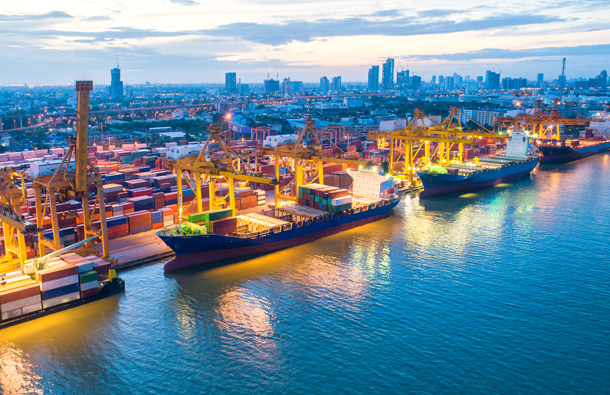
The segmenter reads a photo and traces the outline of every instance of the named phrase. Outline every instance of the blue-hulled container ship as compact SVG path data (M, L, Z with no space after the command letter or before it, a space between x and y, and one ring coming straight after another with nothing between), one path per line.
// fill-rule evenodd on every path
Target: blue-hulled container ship
M379 220L387 216L400 202L400 195L394 192L392 178L373 171L361 170L349 172L353 179L353 193L338 188L315 184L302 186L298 192L298 203L277 207L258 213L250 213L212 221L203 229L206 234L188 235L179 226L166 229L157 233L158 237L175 252L176 257L164 265L165 272L171 272L189 267L213 263L217 265L231 262L237 258L260 255L299 245Z
M533 151L532 136L519 132L514 132L507 141L506 155L501 155L485 158L477 158L470 162L445 166L439 166L417 173L425 189L419 194L420 198L457 193L465 193L475 190L493 186L505 182L528 176L539 163L539 157L535 155Z
M536 141L536 145L541 155L540 163L544 164L549 163L565 163L584 158L601 153L610 151L610 140L606 139L540 139Z

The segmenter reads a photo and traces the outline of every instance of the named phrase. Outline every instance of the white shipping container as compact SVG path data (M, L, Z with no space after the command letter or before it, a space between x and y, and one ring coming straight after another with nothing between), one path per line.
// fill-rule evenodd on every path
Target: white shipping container
M42 301L43 308L47 308L79 299L80 297L80 292L77 291L66 295L60 296L46 300Z
M41 295L39 294L33 296L18 300L2 304L0 307L0 311L9 311L13 310L38 303L39 305L41 302Z
M334 199L331 200L331 205L334 206L340 206L345 204L352 203L352 196L344 196L346 197L342 197Z
M66 277L53 280L45 282L41 282L40 285L41 291L46 291L66 286L73 284L79 284L79 275L72 275Z
M2 319L5 320L11 318L13 318L19 316L23 314L23 312L22 308L19 308L17 309L4 312L4 310L1 315Z
M25 306L22 308L23 312L23 314L27 314L33 312L38 311L42 309L42 304L40 301L39 303L35 303L31 305Z

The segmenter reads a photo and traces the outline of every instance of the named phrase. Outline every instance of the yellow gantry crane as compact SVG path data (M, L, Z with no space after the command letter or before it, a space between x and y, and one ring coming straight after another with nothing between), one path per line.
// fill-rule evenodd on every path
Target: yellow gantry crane
M280 198L288 200L296 201L297 196L282 194L288 187L294 184L296 192L300 186L304 185L305 180L304 171L307 164L312 168L314 163L317 168L317 178L319 183L323 183L324 178L323 169L324 162L340 163L358 166L368 166L372 164L367 161L343 158L341 156L331 157L322 155L322 146L325 138L342 153L346 154L331 138L317 128L313 119L307 118L305 127L300 132L295 143L280 145L274 148L266 147L261 147L258 152L258 156L268 156L273 158L276 178L279 179L280 173L280 164L283 163L287 168L292 167L294 176L293 180L281 189L279 184L275 186L275 206L278 207Z
M91 164L87 157L89 108L89 93L93 87L92 81L76 81L77 101L76 138L70 144L69 150L63 158L59 166L52 175L43 176L33 180L36 202L36 215L38 232L39 256L44 256L47 247L55 251L61 250L61 245L56 205L58 200L63 201L73 199L77 199L82 201L84 229L84 239L94 235L102 241L102 254L104 259L109 259L108 233L107 229L102 179L99 170ZM53 240L46 239L43 232L44 218L47 212L50 213L52 224ZM96 186L96 190L94 206L90 209L88 186L92 184ZM94 229L92 225L94 216L98 212L100 224L99 229ZM91 242L86 242L84 250L91 250ZM43 204L42 199L43 191L46 196Z
M581 117L579 118L568 118L562 115L559 109L561 102L557 97L550 105L544 108L542 104L542 100L538 99L534 107L523 114L512 117L498 117L497 122L505 127L517 130L523 130L538 136L540 139L560 139L560 125L573 126L585 126L592 122L602 122L601 119L588 118L584 117L574 110L569 109Z
M229 187L229 203L232 210L232 215L236 215L234 180L239 180L274 185L278 183L277 178L265 176L252 171L250 167L250 160L241 158L223 138L224 134L220 128L211 127L206 141L197 157L188 157L168 162L168 167L175 169L177 177L178 206L181 218L183 214L183 187L182 183L184 175L188 185L195 193L195 201L198 213L203 212L203 207L201 185L204 175L209 183L209 194L210 210L219 209L225 198L216 198L216 182L222 178L226 180ZM215 157L210 148L213 143L218 144L224 153L224 157Z
M3 226L4 248L5 255L0 261L0 274L17 269L27 258L27 248L25 242L25 235L34 233L37 229L36 224L26 219L21 213L21 206L25 204L25 200L26 196L23 175L16 172L11 169L2 169L0 172L0 222Z
M499 133L494 133L482 127L482 131L464 131L460 119L460 108L454 107L447 118L439 124L419 110L415 110L413 118L404 129L393 131L371 131L368 136L369 140L377 141L379 146L384 146L389 141L390 154L389 163L389 171L392 176L396 174L395 168L397 163L401 158L406 162L403 171L412 184L414 181L415 159L423 147L424 153L424 165L431 165L435 157L440 166L449 163L451 150L456 143L458 147L458 163L462 163L464 145L476 144L479 138L507 138L507 134ZM431 143L438 143L436 149L431 152Z

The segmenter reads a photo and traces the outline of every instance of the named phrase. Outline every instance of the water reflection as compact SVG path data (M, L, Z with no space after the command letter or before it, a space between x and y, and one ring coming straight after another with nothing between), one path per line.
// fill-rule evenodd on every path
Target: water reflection
M13 343L0 345L0 393L7 394L44 394L40 387L40 382L41 378L36 372L36 368L29 360L29 358L20 347Z

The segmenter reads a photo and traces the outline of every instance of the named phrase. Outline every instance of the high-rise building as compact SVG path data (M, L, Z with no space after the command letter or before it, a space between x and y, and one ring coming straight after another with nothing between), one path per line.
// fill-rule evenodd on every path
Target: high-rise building
M281 92L284 93L291 93L292 91L292 85L290 79L291 78L284 78L281 85Z
M486 70L485 89L488 90L495 90L500 89L500 73L496 73L490 70Z
M444 82L444 75L439 75L438 80L439 85L443 86Z
M397 72L396 84L398 88L403 88L409 86L410 78L410 71L408 70L402 70L404 71Z
M120 68L117 62L117 67L112 69L111 70L111 83L109 89L109 94L111 98L118 98L123 97L123 83L120 79Z
M331 90L336 92L340 92L342 90L341 81L341 77L339 76L337 76L332 78L332 83Z
M228 93L233 93L237 92L237 80L236 73L234 72L227 72L225 75L225 91Z
M378 91L379 89L379 67L378 65L374 65L369 69L368 74L368 90L373 91Z
M544 74L542 73L538 73L537 76L537 86L538 88L542 88L544 84Z
M322 76L324 77L320 78L320 92L323 93L328 93L330 89L330 86L328 78L326 76Z
M443 86L444 84L444 89L449 91L454 89L455 88L454 83L454 78L449 76L445 77L444 76Z
M266 94L274 94L274 93L279 91L280 89L280 84L279 80L269 79L265 80L264 81L264 89Z
M388 58L383 65L382 72L382 82L384 90L391 90L394 86L394 59Z
M432 84L436 84L436 75L433 75L430 82Z
M250 93L249 85L240 83L238 86L238 95L241 96L248 96Z

